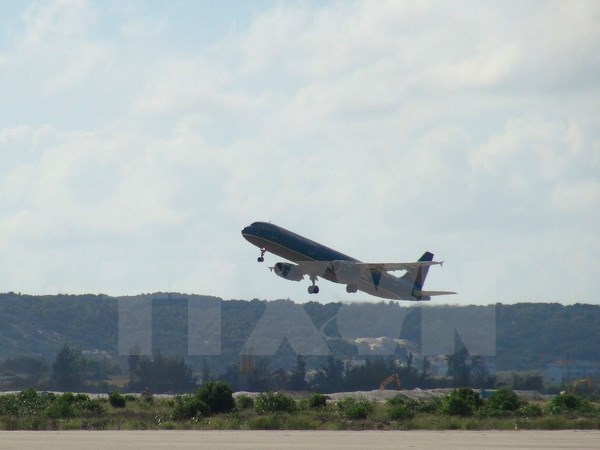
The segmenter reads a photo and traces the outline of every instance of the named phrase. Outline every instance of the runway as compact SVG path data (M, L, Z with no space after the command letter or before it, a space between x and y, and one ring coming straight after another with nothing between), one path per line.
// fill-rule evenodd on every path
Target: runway
M195 448L243 449L362 449L366 448L389 449L395 448L444 449L503 449L508 448L531 449L597 449L600 441L600 431L561 431L54 431L0 431L0 449L40 449L47 450L58 449L62 450L115 448L136 449Z

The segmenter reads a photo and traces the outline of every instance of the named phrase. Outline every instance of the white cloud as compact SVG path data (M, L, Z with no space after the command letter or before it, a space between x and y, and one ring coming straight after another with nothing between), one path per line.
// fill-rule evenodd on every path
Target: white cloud
M599 8L594 2L569 2L502 4L419 2L341 2L325 4L272 4L254 12L247 27L221 27L230 31L215 39L182 48L178 25L140 5L122 6L58 1L25 7L14 36L0 50L0 88L14 113L0 112L0 248L18 264L0 261L9 289L38 292L62 290L60 282L75 292L135 293L145 286L235 297L272 297L309 298L304 284L287 283L252 265L255 252L238 234L241 227L254 220L272 220L357 257L381 260L413 259L428 248L445 257L450 274L468 273L477 259L503 269L486 294L482 282L475 292L453 275L432 274L432 288L452 289L453 279L466 292L464 300L547 299L556 295L566 278L581 280L576 294L592 301L598 286L574 274L598 268L584 265L591 257L568 226L573 220L590 249L599 247L593 220L599 215L600 122L598 118ZM336 298L348 299L342 286L322 286ZM569 254L569 248L579 249L582 263ZM83 267L89 267L81 277L70 277ZM542 253L546 264L535 264Z
M11 52L11 66L22 74L27 73L28 78L41 87L46 95L52 95L56 89L64 89L80 82L107 63L110 56L107 50L99 43L89 39L89 32L97 20L97 13L85 1L58 1L31 5L23 15L24 28ZM42 66L44 71L30 70Z
M510 44L494 49L487 49L476 55L471 55L464 59L459 59L437 65L412 79L413 84L421 88L427 87L437 89L483 88L495 86L504 81L518 65L522 63L523 57L521 50L515 44Z
M569 213L588 212L593 213L592 219L597 219L600 212L600 181L596 180L576 180L578 181L562 182L557 185L553 192L553 205L560 210Z

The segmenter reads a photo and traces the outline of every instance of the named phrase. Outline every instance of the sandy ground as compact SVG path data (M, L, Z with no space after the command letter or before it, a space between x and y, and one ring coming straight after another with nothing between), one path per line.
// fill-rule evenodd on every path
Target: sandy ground
M530 449L598 449L600 445L600 431L383 431L323 431L65 431L45 432L8 431L0 433L0 449L42 449L46 450L97 449L111 448L116 449L214 448L225 449L315 449L326 448L330 450L375 448L380 449L405 448L444 449L502 449L507 448Z
M397 395L402 395L415 400L422 400L437 396L441 396L449 394L454 389L450 388L428 389L421 389L418 388L410 390L383 390L361 391L331 393L326 395L330 400L335 401L346 397L361 398L378 401L384 401ZM528 401L549 401L554 395L541 394L537 391L533 391L517 390L516 393L521 397ZM309 396L312 392L281 391L288 395L298 398L303 398ZM252 392L240 391L233 394L234 398L240 395L247 395L254 397L258 396L259 392ZM108 398L108 394L104 393L88 393L87 395L94 398ZM153 394L157 398L173 398L174 394ZM7 394L17 394L21 391L6 391L0 393L0 395ZM47 391L59 395L63 393L58 391ZM492 393L495 390L488 390L488 394Z
M382 390L362 391L331 393L326 395L329 399L335 401L346 397L361 398L369 400L384 401L390 398L398 395L402 395L415 400L421 400L433 397L446 395L452 392L453 388L427 389L417 389L408 390ZM537 391L533 391L517 390L516 393L521 397L528 401L547 401L554 396L541 394ZM303 393L283 391L287 394L297 397L305 397L311 393ZM249 392L236 392L233 396L246 395L256 397L259 393ZM488 390L488 393L494 392L494 390Z

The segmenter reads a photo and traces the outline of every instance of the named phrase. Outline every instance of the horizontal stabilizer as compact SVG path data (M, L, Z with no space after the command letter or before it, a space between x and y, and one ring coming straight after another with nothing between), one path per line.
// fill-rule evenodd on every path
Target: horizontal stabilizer
M413 295L420 297L422 296L427 297L431 296L448 295L453 295L458 293L451 291L414 291Z

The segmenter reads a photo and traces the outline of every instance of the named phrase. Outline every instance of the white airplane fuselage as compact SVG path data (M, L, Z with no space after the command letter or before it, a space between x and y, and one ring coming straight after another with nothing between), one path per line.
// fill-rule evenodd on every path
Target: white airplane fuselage
M370 295L387 299L421 301L431 299L426 295L421 295L422 285L427 274L428 266L415 268L413 277L397 277L390 274L385 270L385 265L359 270L357 269L366 265L361 261L273 224L264 222L255 222L242 230L243 237L262 251L259 261L263 260L264 253L269 252L291 261L297 265L280 262L273 268L278 276L294 281L300 281L303 275L308 275L313 282L320 277L336 283L346 284L348 292L362 291ZM416 264L440 264L432 261L433 255L427 251ZM420 283L415 289L416 282Z

